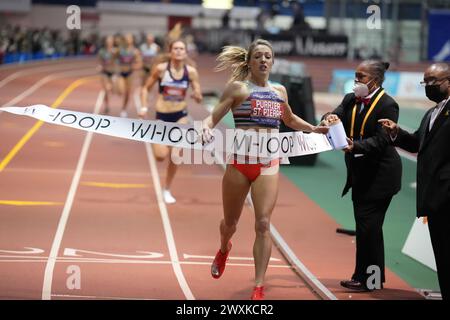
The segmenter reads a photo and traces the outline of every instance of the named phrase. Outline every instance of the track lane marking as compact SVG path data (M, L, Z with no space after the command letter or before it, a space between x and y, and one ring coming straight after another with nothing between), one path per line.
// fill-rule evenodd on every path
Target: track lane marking
M215 256L201 255L197 255L183 254L183 258L186 259L205 259L212 260L216 257ZM228 258L228 260L245 260L252 261L255 259L252 257L243 257L231 256L231 254ZM282 262L281 261L283 260L276 258L270 257L270 261Z
M28 250L19 250L21 251L16 250L12 251L13 250L6 250L0 249L0 253L15 254L39 254L44 253L44 250L39 248L29 247L25 247L23 248ZM0 255L1 258L4 255Z
M0 200L0 205L19 206L56 206L64 204L61 202L40 201L31 201L11 200Z
M106 256L110 256L119 258L138 259L154 259L161 258L164 256L163 254L158 252L142 251L136 251L136 253L142 253L139 255L129 255L114 253L101 252L70 248L65 248L64 251L64 256L81 257L83 256L80 253L95 255Z
M2 172L15 156L31 138L40 128L44 123L43 121L39 120L33 126L19 141L11 150L0 163L0 172ZM69 94L78 87L87 82L92 81L98 77L96 76L89 76L91 77L86 77L78 79L70 84L58 97L55 101L51 106L51 108L58 108L60 105Z
M10 74L0 81L0 89L6 85L10 82L19 78L23 76L27 76L32 75L38 73L45 72L62 71L67 70L74 69L73 65L69 64L65 64L59 65L51 64L53 65L38 66L30 68L17 71L11 74Z
M68 219L79 183L84 165L93 136L93 132L88 132L85 138L77 165L66 200L58 225L46 265L44 275L42 295L42 300L51 300L51 290L53 277L53 273L61 243L63 235ZM95 106L94 113L98 114L102 105L105 93L102 89L99 94Z
M123 189L124 187L125 189L132 188L148 188L151 186L147 184L138 184L118 183L96 182L90 181L86 181L88 182L81 182L81 185L94 187L109 188Z
M134 298L130 297L120 297L114 296L116 297L102 296L96 296L80 295L60 294L52 294L52 297L61 298L67 298L82 299L86 299L107 300L162 300L160 299L155 299L139 297Z
M161 260L152 261L150 260L137 260L115 259L84 258L64 257L57 258L57 262L62 263L88 263L111 264L144 264L153 265L151 264L160 265L171 265L175 264L182 265L205 266L209 266L212 264L209 262L195 261L183 261ZM7 256L0 256L0 263L25 262L34 263L39 262L39 263L47 261L46 257L23 257L19 258L15 256L11 257ZM251 263L239 263L227 262L227 266L242 267L246 267L253 268L255 264ZM282 269L290 269L294 270L294 267L287 265L282 265L270 264L267 266L271 268Z
M157 168L156 162L152 148L149 143L145 143L145 147L153 182L162 221L166 239L172 264L171 264L177 279L186 299L190 300L194 300L195 298L187 282L180 265L178 254L167 208L162 195L162 191L159 174ZM138 112L140 109L140 101L138 91L138 87L134 92L135 107Z
M41 79L32 86L24 91L20 94L15 97L11 100L0 106L5 107L17 104L19 102L33 93L45 84L51 81L59 79L64 78L83 75L83 74L87 74L92 73L92 68L84 68L80 69L77 69L73 71L67 71L51 74Z

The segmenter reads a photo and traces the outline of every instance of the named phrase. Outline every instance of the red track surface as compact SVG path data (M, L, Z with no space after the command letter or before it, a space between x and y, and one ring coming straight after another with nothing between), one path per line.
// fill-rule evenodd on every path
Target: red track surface
M251 257L254 237L252 211L248 206L244 209L226 271L219 281L209 276L210 264L219 244L219 222L222 216L221 189L222 170L220 166L186 165L180 167L172 191L177 199L177 204L166 206L174 242L163 224L164 213L160 209L145 144L95 134L88 149L79 180L74 179L87 133L72 129L44 124L0 172L0 299L42 299L44 282L51 285L51 299L120 299L185 299L191 295L196 299L249 299L253 283L254 271ZM388 270L385 290L362 294L349 293L339 286L339 281L348 278L353 270L355 248L352 238L334 233L338 225L326 213L281 175L279 200L273 215L273 223L299 259L338 299L416 299L421 297L398 277ZM13 79L0 87L0 106L7 103L50 74L57 73L62 77L45 83L15 105L45 104L50 106L67 87L77 79L95 74L95 60L71 60L0 69L0 81L9 77ZM266 281L266 299L319 299L294 271L274 246ZM0 113L0 162L4 159L35 123L33 119ZM101 88L99 80L85 83L74 89L61 104L61 108L92 113ZM203 57L199 68L203 90L221 91L226 75L212 73L213 57ZM175 245L182 272L177 278L169 250L169 244ZM81 289L69 289L73 266L81 271ZM9 205L1 201L48 201L53 205ZM193 119L202 119L207 112L192 102L190 109ZM113 115L118 115L120 102L116 97L112 102ZM166 163L157 165L160 178L163 182ZM52 248L58 249L53 269L51 255ZM130 117L137 116L130 98ZM180 285L185 278L186 286ZM74 196L70 202L71 189ZM19 75L14 73L27 70Z

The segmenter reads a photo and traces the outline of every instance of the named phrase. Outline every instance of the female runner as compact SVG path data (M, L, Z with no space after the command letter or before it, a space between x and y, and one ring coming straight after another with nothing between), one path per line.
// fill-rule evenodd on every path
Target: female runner
M140 116L144 117L148 110L148 91L153 87L156 82L159 82L159 93L155 105L156 115L156 119L167 122L188 123L188 115L186 97L187 91L191 83L193 90L192 98L198 103L202 102L202 97L198 73L195 68L187 64L187 47L185 42L181 40L175 40L169 46L169 61L160 63L155 65L141 92L141 105ZM170 192L170 188L177 170L177 166L169 156L169 160L163 193L163 196L166 203L171 204L177 202ZM172 151L170 147L163 145L153 144L155 155L157 160L162 161L167 158Z
M259 39L254 41L247 50L231 46L225 47L219 56L217 70L231 69L232 76L224 91L220 101L209 116L203 122L203 139L205 143L213 140L211 131L230 109L233 114L236 128L245 130L252 129L260 132L264 131L268 133L278 132L280 121L295 130L319 133L328 133L328 127L311 125L293 113L288 103L287 91L283 86L269 83L269 76L274 60L274 54L271 44L267 41ZM249 164L241 161L235 156L233 161L228 164L222 182L222 190L224 217L220 224L220 247L211 266L211 273L213 278L218 279L223 274L228 256L232 246L231 239L236 229L248 191L250 190L255 212L255 231L256 235L253 248L253 253L255 264L255 286L251 296L251 300L260 300L264 298L264 279L271 253L270 221L272 212L276 203L278 188L278 175L279 159L275 160Z

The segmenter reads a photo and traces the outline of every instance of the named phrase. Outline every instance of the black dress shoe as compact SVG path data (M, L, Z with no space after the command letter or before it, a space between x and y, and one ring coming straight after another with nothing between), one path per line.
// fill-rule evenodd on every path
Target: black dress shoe
M358 281L351 279L353 280L345 280L340 282L340 284L341 286L354 291L361 292L368 292L372 291L364 284Z

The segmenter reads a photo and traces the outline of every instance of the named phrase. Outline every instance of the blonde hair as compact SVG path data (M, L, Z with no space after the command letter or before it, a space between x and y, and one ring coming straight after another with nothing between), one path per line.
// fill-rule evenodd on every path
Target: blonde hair
M181 22L177 22L173 28L169 31L167 36L168 38L168 43L173 42L180 38L182 36L183 32L183 30Z
M261 39L257 39L250 44L248 50L241 47L235 46L225 46L220 53L216 59L218 62L217 66L215 67L215 71L221 71L231 69L232 73L230 80L230 82L235 81L242 81L248 78L249 72L249 64L250 58L256 46L260 45L264 45L270 48L272 52L272 60L273 58L273 50L272 45L268 41Z

